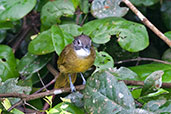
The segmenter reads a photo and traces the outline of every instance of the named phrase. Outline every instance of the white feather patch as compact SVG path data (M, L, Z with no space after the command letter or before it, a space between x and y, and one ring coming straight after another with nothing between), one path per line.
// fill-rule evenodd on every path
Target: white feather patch
M82 48L79 50L75 50L77 56L82 57L86 57L90 55L90 51L89 50L85 50Z

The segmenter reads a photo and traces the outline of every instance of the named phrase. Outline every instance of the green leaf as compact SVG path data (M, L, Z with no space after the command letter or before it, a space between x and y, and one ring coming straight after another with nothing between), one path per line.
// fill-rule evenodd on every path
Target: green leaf
M21 93L28 94L31 92L31 88L26 86L19 86L17 85L18 81L17 80L19 79L11 78L9 79L4 82L0 82L0 94L5 93L14 93L12 92L18 93L20 93L23 94ZM11 103L12 104L13 104L19 101L19 98L9 98L9 99Z
M51 59L52 55L51 54L47 55L45 55L39 56L28 53L23 57L22 58L17 66L17 68L20 74L24 76L26 76L37 72L43 68Z
M0 22L10 21L14 21L18 20L22 18L26 15L33 9L36 4L36 0L1 0L0 3Z
M161 70L165 73L164 74L162 77L162 82L166 82L170 83L171 81L171 76L170 78L171 74L171 65L158 63L152 63L154 64L139 65L140 66L129 67L130 69L136 73L137 73L137 74L141 80L141 81L145 81L143 80L153 72L158 71L156 70Z
M90 36L92 39L92 41L98 44L102 44L108 42L110 39L111 35L115 35L117 36L119 45L124 49L131 52L136 52L145 49L149 44L148 34L144 25L129 21L125 20L121 18L116 18L116 17L114 18L109 18L94 20L89 22L85 24L84 25L82 29L83 29L83 33Z
M106 71L101 71L94 74L87 80L87 82L86 86L84 90L84 107L87 112L87 113L102 114L112 114L121 113L121 112L126 114L127 113L133 109L135 109L134 99L133 99L131 94L126 86L124 82L118 82L113 75Z
M89 9L90 3L89 5L89 0L80 0L80 7L81 11L84 11L82 12L86 14L89 13Z
M161 12L161 17L165 26L167 27L167 29L171 30L171 15L170 17L171 11L171 4L170 0L164 0L162 3L160 10Z
M0 22L0 29L10 29L14 27L13 23L11 22Z
M75 10L74 7L74 6L71 0L53 0L55 1L50 1L45 4L42 8L41 13L41 23L48 28L54 24L59 23L61 22L60 17L63 16L68 17L74 15Z
M139 80L139 78L137 74L128 68L124 67L120 67L119 69L115 68L111 68L110 67L109 72L115 76L118 80Z
M62 30L57 26L55 25L51 27L51 31L53 44L55 50L58 55L61 53L65 46L72 42L74 39L71 35L65 32L66 33L62 32Z
M66 96L65 99L70 99L72 103L78 107L83 107L84 106L83 101L83 94L78 91L74 92Z
M51 33L50 29L48 30L43 32L38 35L35 39L30 42L28 48L28 52L29 52L36 55L42 55L50 53L54 51L53 43L52 42Z
M48 114L85 114L83 110L70 103L66 102L61 102L63 103L60 103L52 108L46 113Z
M163 34L171 40L171 31L169 31L165 33Z
M72 2L74 6L75 10L77 8L80 2L80 0L72 0Z
M161 0L130 0L130 3L131 1L134 5L139 6L143 6L141 5L146 6L151 6L159 2Z
M81 35L82 31L81 27L75 24L61 24L63 25L59 25L59 26L63 32L68 33L75 37Z
M13 53L11 48L5 45L0 45L0 77L2 80L3 81L4 81L10 78L16 77L20 76L19 75L16 69L16 60Z
M152 111L156 113L163 113L161 114L165 113L168 114L166 113L171 113L171 100L169 100L162 98L163 99L153 100L150 101L146 104L145 104L144 108L148 110Z
M171 62L171 48L168 49L164 52L162 56L162 60L168 61Z
M161 70L157 71L156 71L151 74L145 79L143 88L142 89L141 96L143 96L153 92L160 88L162 84L162 75L165 73Z
M6 34L6 30L0 30L0 43L3 42L4 38L5 40Z
M96 58L94 64L96 67L96 71L100 70L114 67L114 62L112 57L107 53L102 51L98 52L96 50Z
M127 14L127 13L129 9L125 7L120 7L120 2L121 4L122 0L93 0L91 7L91 12L94 17L99 18L114 17L122 17Z

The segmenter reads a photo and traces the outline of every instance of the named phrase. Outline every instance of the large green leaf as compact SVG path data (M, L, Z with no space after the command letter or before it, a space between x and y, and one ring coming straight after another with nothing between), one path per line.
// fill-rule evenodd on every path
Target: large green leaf
M16 60L13 53L11 48L5 45L0 45L0 77L2 80L3 81L4 81L10 78L17 77L18 77L19 74L18 73L16 69Z
M20 93L29 94L31 92L31 88L26 86L22 87L24 86L21 86L17 85L18 81L18 79L13 78L9 79L2 83L0 80L0 94L5 93L11 93L15 92L16 93ZM20 98L9 98L9 99L13 105L15 103L20 100L18 99Z
M0 3L0 22L10 21L14 21L18 20L22 18L26 15L33 9L36 4L36 0L1 0Z
M93 15L94 16L98 18L113 17L123 17L127 13L129 9L125 7L120 7L120 2L121 4L122 0L93 0L91 7L91 12Z
M47 110L47 114L85 114L83 110L77 107L71 103L65 102L61 102L63 103L60 103L52 108L48 111Z
M139 6L143 6L141 5L146 6L151 6L159 2L161 0L130 0L134 5Z
M41 69L50 61L52 56L51 54L47 55L45 55L39 56L28 53L20 60L20 61L17 66L17 68L20 74L24 76L26 76L34 73L37 72Z
M59 27L55 25L51 27L52 40L54 48L57 54L59 55L67 44L71 43L74 39L69 33L65 32L64 32L59 28L61 27Z
M60 23L61 20L60 19L61 16L65 16L66 17L74 15L75 10L74 7L74 6L71 0L52 0L54 1L50 1L45 4L42 8L41 13L41 20L42 24L48 28L49 27L53 25L53 24Z
M136 73L137 73L137 74L141 80L142 81L153 72L159 70L160 70L164 71L164 75L162 77L162 81L165 82L171 82L171 65L166 64L154 63L153 64L139 65L140 66L129 67L130 69Z
M87 113L91 113L98 114L96 113L103 114L116 114L121 113L125 114L132 110L132 113L135 108L134 99L133 99L131 94L128 89L124 83L125 82L118 82L113 75L106 71L101 71L94 74L87 80L87 83L84 92L84 106Z
M48 30L46 31L45 31L41 33L33 40L29 43L28 50L30 53L38 55L41 55L53 52L54 50L52 41L51 36L51 32L52 31Z
M61 28L62 32L63 31L70 34L75 37L81 35L82 31L81 27L75 24L63 24L58 26Z
M115 35L117 36L119 45L124 49L131 52L136 52L145 49L149 44L148 34L144 25L139 24L134 22L128 21L121 18L106 18L104 19L94 20L87 23L83 26L83 33L89 35L92 39L92 41L96 43L101 44L108 42L110 39L111 35Z

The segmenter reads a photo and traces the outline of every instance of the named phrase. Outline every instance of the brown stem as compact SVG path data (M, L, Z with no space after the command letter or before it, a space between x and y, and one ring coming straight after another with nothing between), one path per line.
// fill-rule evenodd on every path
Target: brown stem
M23 34L22 33L20 39L17 40L12 47L13 49L14 54L15 52L18 48L21 43L26 37L26 36L31 29L31 27L27 26L29 27L27 27L24 29L22 30L24 31Z
M125 60L121 61L115 62L115 64L121 64L126 62L139 61L152 61L161 63L166 64L171 64L171 62L164 61L156 59L150 58L143 58L137 57L139 58Z
M148 27L160 38L170 47L171 47L171 40L170 40L160 31L144 16L129 0L121 0L135 13L144 24Z

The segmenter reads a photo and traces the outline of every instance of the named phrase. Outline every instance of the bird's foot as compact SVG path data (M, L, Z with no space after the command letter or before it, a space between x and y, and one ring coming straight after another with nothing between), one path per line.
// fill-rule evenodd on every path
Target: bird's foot
M72 82L71 75L69 74L70 86L71 92L76 92L76 89Z
M85 85L86 83L86 81L82 73L80 73L81 77L83 81L83 83L81 84Z

